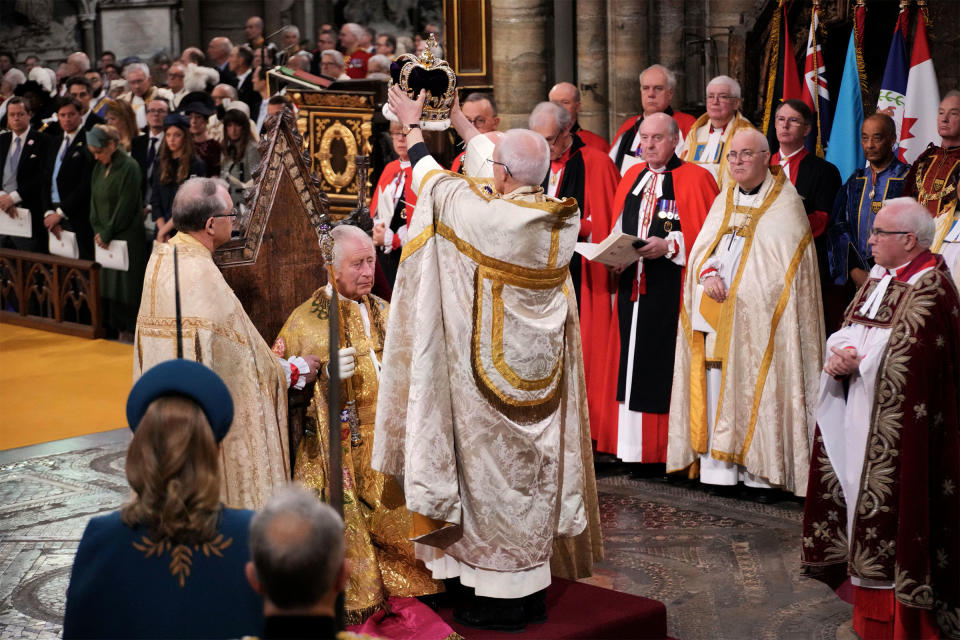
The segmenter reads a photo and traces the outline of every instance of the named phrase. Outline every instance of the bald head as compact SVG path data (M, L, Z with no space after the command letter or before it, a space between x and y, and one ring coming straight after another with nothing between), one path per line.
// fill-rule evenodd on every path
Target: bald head
M207 54L210 60L219 65L221 65L228 60L233 47L231 41L225 37L214 37L208 45Z
M729 148L728 159L728 169L730 174L743 190L749 191L755 188L765 180L769 172L768 168L770 156L769 144L765 136L757 130L752 128L739 130L734 136Z
M651 168L659 170L665 166L673 156L679 141L679 129L673 118L663 112L648 115L643 118L639 131L642 154L644 159Z
M548 100L561 106L569 113L573 122L576 122L581 106L581 97L579 89L573 84L568 82L560 82L555 85L548 94Z

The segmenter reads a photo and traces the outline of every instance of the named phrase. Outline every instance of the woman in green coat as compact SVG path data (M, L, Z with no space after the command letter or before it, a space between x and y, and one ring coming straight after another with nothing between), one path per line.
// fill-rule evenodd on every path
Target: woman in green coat
M143 223L143 210L140 186L140 165L119 146L120 135L116 129L107 125L97 125L86 134L88 148L99 163L93 169L91 188L90 222L94 232L96 246L106 249L111 242L118 240L126 242L128 255L128 269L124 271L102 268L100 272L100 291L105 326L119 333L120 339L132 341L139 307L148 252Z

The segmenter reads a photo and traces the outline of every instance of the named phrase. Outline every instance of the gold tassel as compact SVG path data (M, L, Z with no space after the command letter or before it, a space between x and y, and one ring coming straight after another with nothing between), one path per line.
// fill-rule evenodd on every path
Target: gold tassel
M780 31L780 25L782 12L782 8L784 0L779 1L771 28L770 41L770 52L767 90L765 100L764 116L761 131L766 135L769 126L774 97L773 94L779 61Z

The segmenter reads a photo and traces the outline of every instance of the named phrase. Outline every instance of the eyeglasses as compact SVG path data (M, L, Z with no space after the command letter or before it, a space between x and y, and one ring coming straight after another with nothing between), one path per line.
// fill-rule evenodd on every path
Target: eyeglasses
M473 119L466 117L470 124L477 128L481 128L485 126L488 120L483 116L479 116Z
M557 144L562 136L565 132L565 129L560 129L555 135L545 139L549 146L553 146Z
M147 108L146 113L151 114L159 114L166 115L169 111L165 109L148 109Z
M805 122L799 118L778 116L774 122L778 125L785 124L790 127L801 126L805 124Z
M885 230L881 228L875 227L871 227L870 232L870 236L895 235L902 235L913 234L916 232L910 231L895 231Z
M739 160L743 162L749 162L757 155L769 152L763 151L744 150L739 153L735 151L730 151L726 156L728 163L735 163Z
M503 166L504 170L505 170L509 177L513 178L512 174L507 164L499 161L496 161L488 157L487 161L495 165L499 165Z
M727 94L707 94L706 99L707 102L715 101L719 101L723 102L740 99L732 95Z

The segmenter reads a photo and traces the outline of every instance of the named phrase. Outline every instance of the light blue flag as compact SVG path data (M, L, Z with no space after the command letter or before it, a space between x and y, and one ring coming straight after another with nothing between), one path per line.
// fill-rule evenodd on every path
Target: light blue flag
M844 183L856 169L864 167L865 159L860 141L861 130L864 119L864 115L855 47L855 35L852 30L850 38L829 141L825 159L837 167Z

